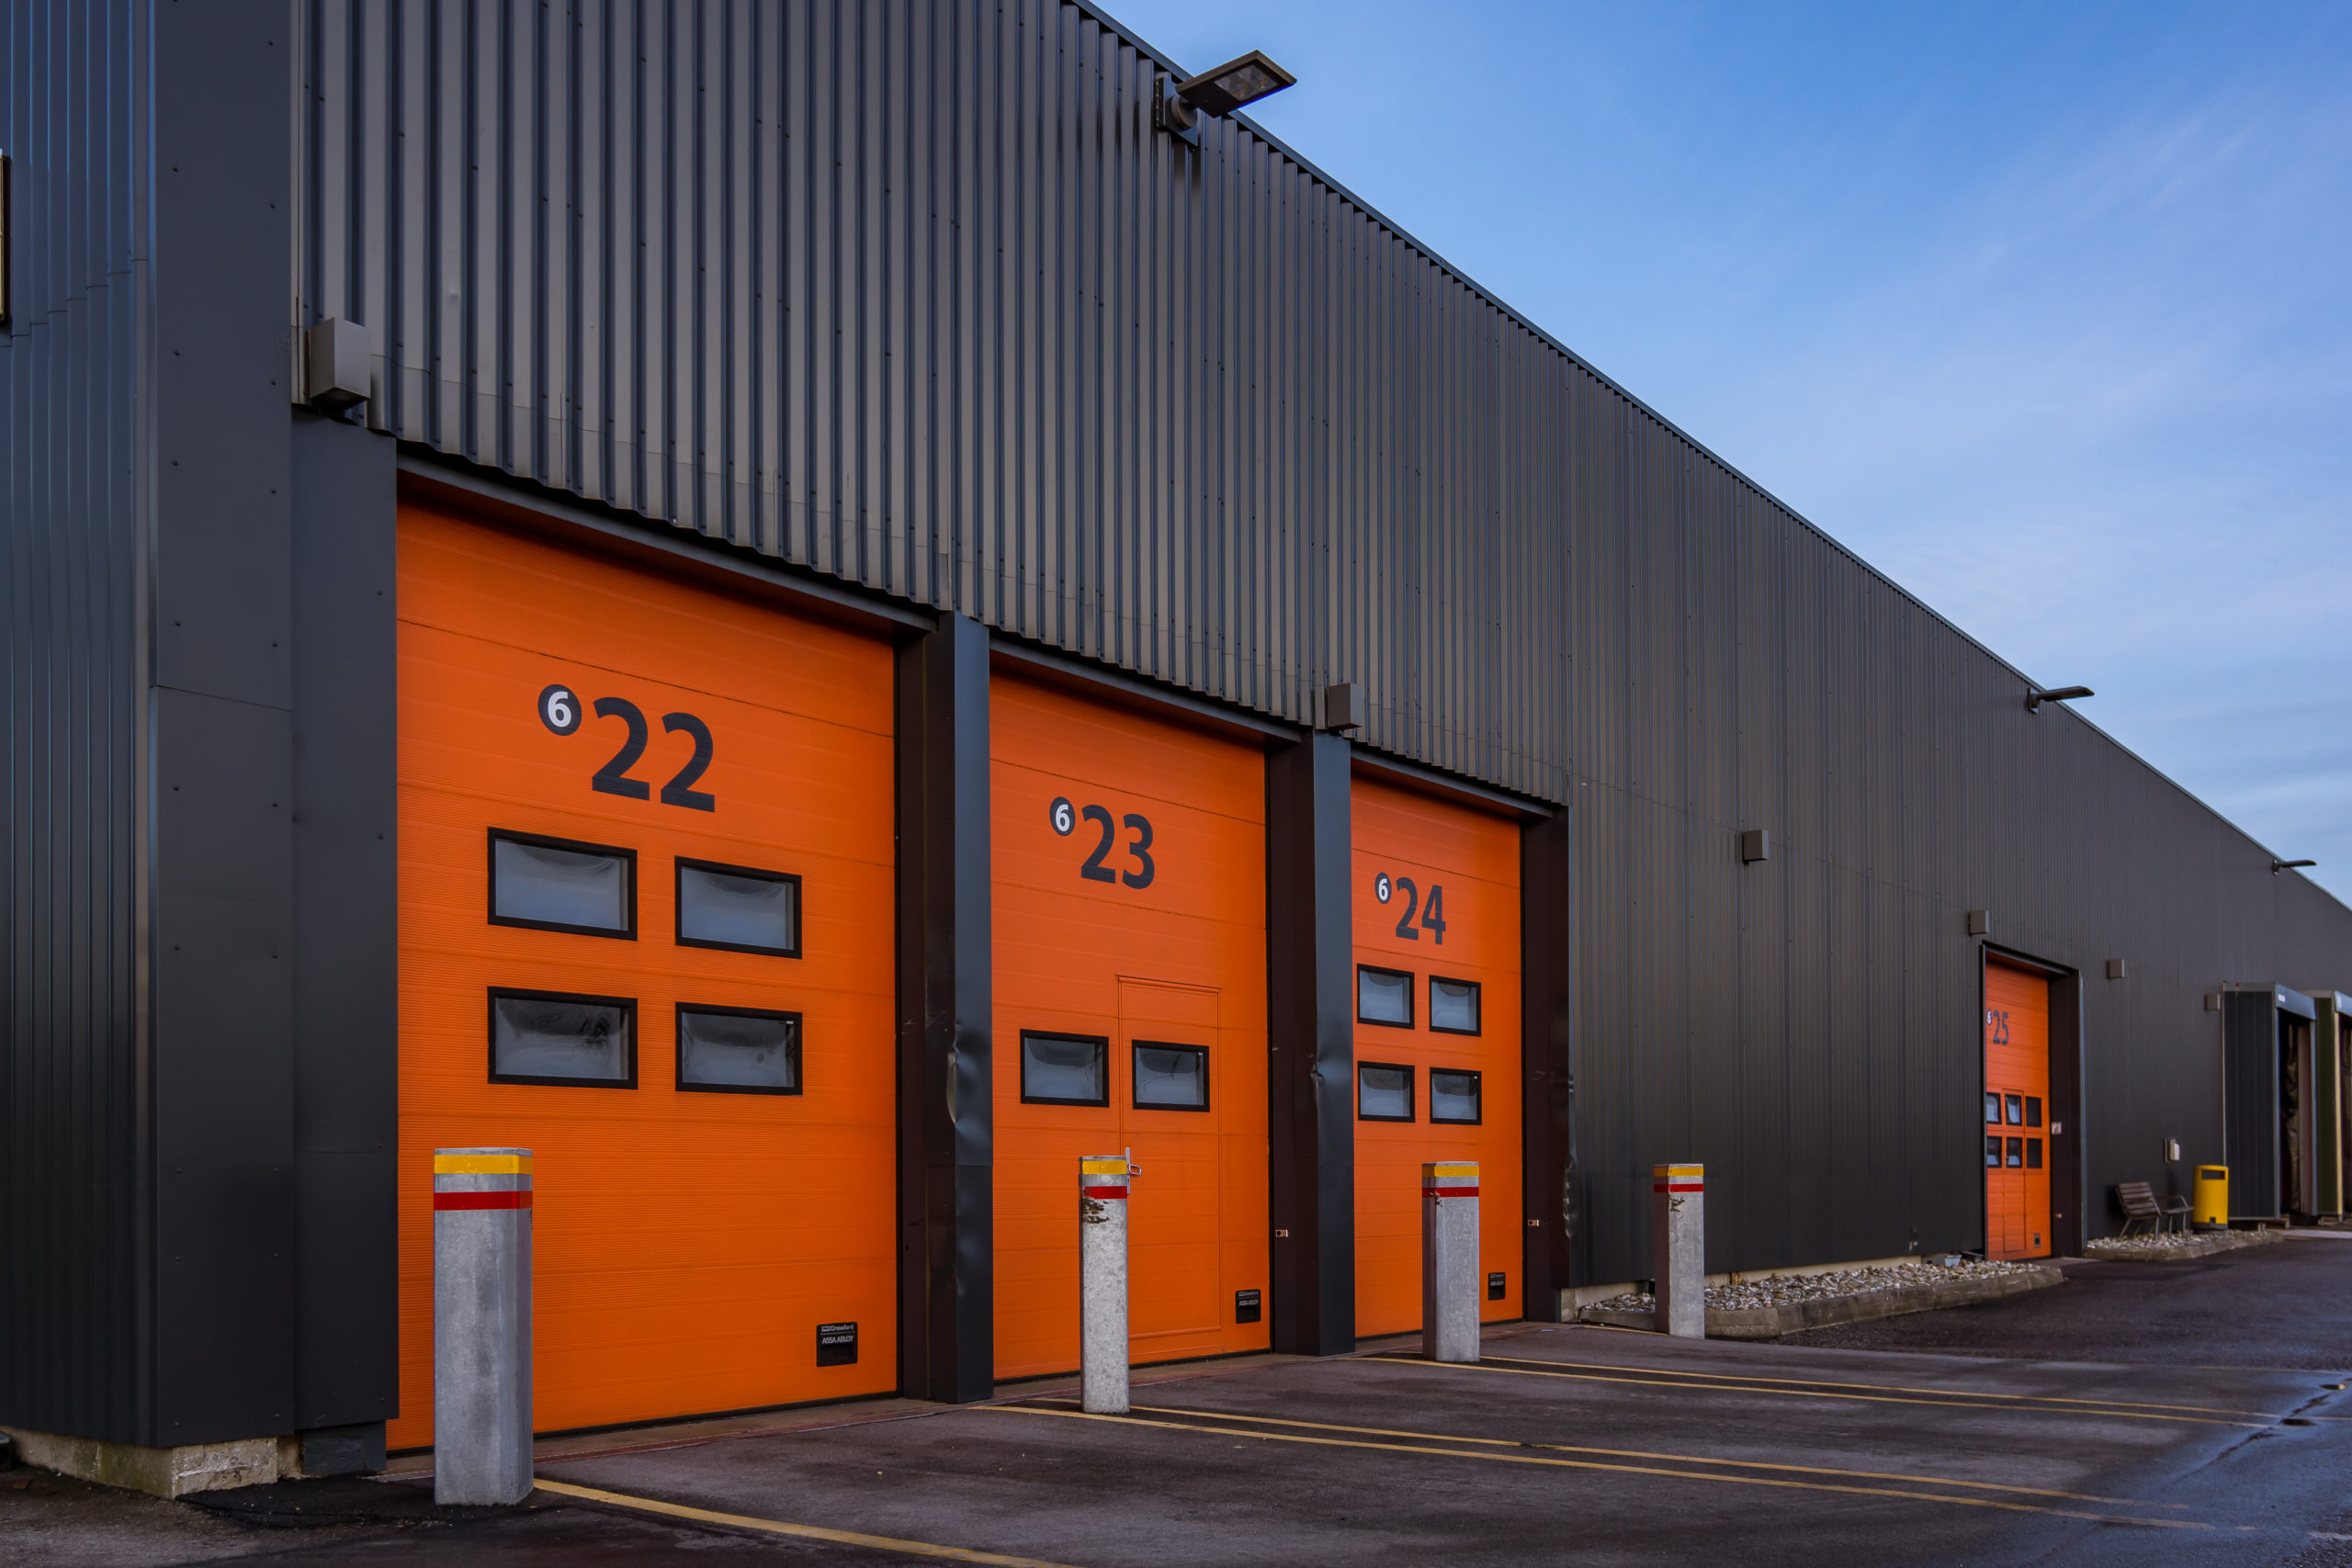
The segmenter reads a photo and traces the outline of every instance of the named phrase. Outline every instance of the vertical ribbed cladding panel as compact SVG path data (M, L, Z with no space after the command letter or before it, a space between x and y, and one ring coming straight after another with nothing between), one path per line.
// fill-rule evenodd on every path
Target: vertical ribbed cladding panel
M1197 152L1152 128L1153 61L1096 17L1062 0L654 4L654 0L312 0L308 8L301 321L345 316L369 329L380 389L368 417L400 438L1284 718L1307 721L1326 680L1365 683L1372 745L1552 799L1566 778L1559 604L1535 596L1566 581L1573 389L1589 373L1383 221L1238 121L1206 119Z
M143 5L15 0L6 8L1 141L14 164L14 311L0 346L0 613L6 647L5 907L6 1056L0 1080L0 1411L12 1425L146 1441L149 1260L142 1032L135 948L140 663L135 571L146 468L140 387L146 364L149 41Z

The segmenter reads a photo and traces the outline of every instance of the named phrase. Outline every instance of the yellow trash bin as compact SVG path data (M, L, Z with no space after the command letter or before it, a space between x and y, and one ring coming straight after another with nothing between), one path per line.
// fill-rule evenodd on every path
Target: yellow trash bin
M2196 1229L2226 1229L2228 1221L2229 1172L2227 1166L2201 1165L2196 1168L2192 1205L2192 1224Z

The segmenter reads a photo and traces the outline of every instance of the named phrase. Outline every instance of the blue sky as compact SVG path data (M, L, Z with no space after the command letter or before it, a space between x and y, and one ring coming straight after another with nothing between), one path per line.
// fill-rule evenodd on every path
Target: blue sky
M1119 0L1113 14L1192 70L1260 46L1302 80L1253 112L1270 130L2035 680L2097 687L2085 715L2285 857L2317 857L2316 880L2352 903L2352 5L1433 5L1418 0Z

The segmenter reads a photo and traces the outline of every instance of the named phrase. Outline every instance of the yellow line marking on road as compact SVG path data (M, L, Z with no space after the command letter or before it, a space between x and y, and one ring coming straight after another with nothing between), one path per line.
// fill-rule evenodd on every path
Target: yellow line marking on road
M1973 1410L2033 1414L2096 1416L2267 1429L2263 1423L2228 1421L2119 1409L2054 1410L2021 1405L2002 1405L1948 1399L1925 1399L1832 1392L1802 1388L1761 1387L1740 1383L1709 1382L1623 1376L1600 1376L1582 1372L1539 1371L1528 1366L1430 1362L1415 1358L1364 1357L1358 1359L1458 1371L1492 1372L1506 1375L1531 1375L1577 1381L1868 1402L1946 1406Z
M1400 1443L1385 1443L1230 1427L1210 1427L1185 1423L1011 1404L973 1406L969 1408L1229 1436L1243 1436L1261 1440L1549 1467L1650 1475L1686 1480L1906 1499L2151 1528L2206 1529L2213 1527L2198 1521L2109 1516L1996 1499L1766 1477L1736 1475L1520 1453L1492 1453Z
M1009 1568L1069 1568L1046 1561L731 1514L539 1478L536 1483L539 1489L606 1505L759 1532L835 1542L903 1553Z
M2142 1504L2138 1500L2012 1484L1896 1472L1881 1472L1767 1461L1479 1437L1464 1437L1405 1430L1376 1428L1213 1411L1137 1405L1133 1408L1155 1413L1382 1436L1508 1448L1523 1448L1625 1458L1943 1485L2113 1505L2186 1508L2187 1503L2163 1502Z
M1487 1357L1487 1360L1546 1368L1561 1366L1583 1370L1656 1371L1675 1376L1720 1377L1769 1383L1928 1394L1947 1394L1989 1400L2021 1400L2125 1408L2259 1416L2269 1419L2282 1418L2271 1413L2224 1407L1993 1393L1947 1389L1930 1389L1816 1379L1781 1378L1735 1373L1680 1373L1668 1369L1622 1368L1605 1364L1561 1362L1534 1358Z

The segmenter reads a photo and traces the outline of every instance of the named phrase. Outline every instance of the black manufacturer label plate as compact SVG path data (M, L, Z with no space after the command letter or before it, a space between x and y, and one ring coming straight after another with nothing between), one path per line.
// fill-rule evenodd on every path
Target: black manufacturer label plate
M858 1325L855 1322L820 1324L817 1328L816 1363L819 1367L854 1364L858 1361Z
M1507 1296L1507 1276L1505 1272L1491 1272L1487 1277L1487 1299L1494 1301L1505 1300Z
M1261 1321L1261 1295L1260 1290L1237 1290L1235 1296L1236 1322L1239 1324L1256 1323Z

